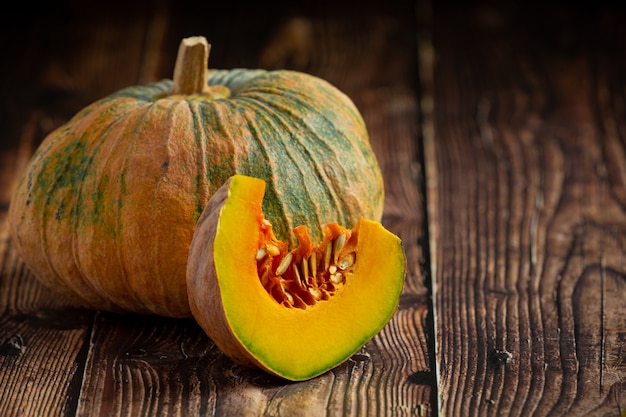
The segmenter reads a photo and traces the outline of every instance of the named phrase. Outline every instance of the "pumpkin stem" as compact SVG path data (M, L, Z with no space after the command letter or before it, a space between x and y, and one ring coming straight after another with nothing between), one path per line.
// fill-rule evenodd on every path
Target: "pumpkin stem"
M200 94L207 91L208 64L208 60L210 49L210 45L203 36L186 37L182 40L179 48L174 70L173 81L173 94L181 94L185 95Z

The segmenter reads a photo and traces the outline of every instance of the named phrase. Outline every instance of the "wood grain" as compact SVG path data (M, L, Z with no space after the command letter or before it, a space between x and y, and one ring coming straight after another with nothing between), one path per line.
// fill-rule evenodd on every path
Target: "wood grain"
M582 26L592 34L624 33L615 17L601 7L564 14L562 9L540 8L524 14L487 4L476 8L436 9L433 25L433 43L438 59L434 74L434 133L426 141L432 155L427 182L437 184L429 218L436 254L436 312L440 410L442 415L621 415L626 405L623 348L626 286L624 190L624 134L626 130L624 107L624 37L608 36L594 39L597 50L591 48L579 30Z

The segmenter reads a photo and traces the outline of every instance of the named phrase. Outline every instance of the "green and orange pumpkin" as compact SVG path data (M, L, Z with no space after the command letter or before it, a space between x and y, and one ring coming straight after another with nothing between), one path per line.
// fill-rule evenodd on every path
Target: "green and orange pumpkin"
M383 187L381 173L370 144L364 122L352 100L329 83L311 75L285 70L207 70L208 46L203 38L184 39L176 64L174 79L123 89L86 107L43 141L33 157L12 198L9 212L12 241L25 263L42 282L91 308L156 314L177 317L190 316L186 275L188 256L197 221L211 197L232 175L239 174L262 179L267 185L261 209L273 224L273 233L287 245L295 245L298 240L292 229L306 223L312 240L323 242L325 224L337 223L351 229L361 217L379 222L383 210Z

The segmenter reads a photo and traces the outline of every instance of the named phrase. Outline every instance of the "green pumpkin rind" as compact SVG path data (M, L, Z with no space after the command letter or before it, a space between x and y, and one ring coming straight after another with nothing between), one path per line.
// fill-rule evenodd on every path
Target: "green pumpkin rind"
M351 227L362 216L375 220L381 219L383 198L382 178L359 112L348 97L323 80L293 71L240 70L209 72L208 85L224 85L232 91L229 99L207 100L201 97L167 97L172 80L123 89L83 109L69 122L48 136L42 143L15 192L10 208L11 232L17 250L39 279L93 308L154 313L176 317L189 316L185 279L187 253L199 215L214 192L234 173L262 178L268 185L263 208L280 238L295 241L290 229L301 224L308 224L314 239L321 237L321 226L332 221Z
M303 73L288 71L242 70L209 70L208 85L225 85L233 92L230 100L204 101L200 99L188 101L196 117L195 124L204 138L222 134L235 146L247 146L237 152L234 167L223 168L222 164L212 168L209 178L213 178L218 189L234 172L259 178L270 184L264 204L265 213L275 221L276 234L282 239L289 238L289 234L294 225L313 223L312 238L321 238L321 230L314 226L339 221L354 225L358 217L356 207L367 205L361 213L374 219L381 219L383 198L382 177L370 145L363 119L350 99L327 82ZM119 92L113 96L133 97L142 102L149 102L172 88L172 81L165 80L149 87L131 87ZM254 115L233 121L233 115ZM251 135L240 128L246 125L255 134ZM228 131L216 132L215 126L224 126ZM241 145L237 135L246 136L246 142Z

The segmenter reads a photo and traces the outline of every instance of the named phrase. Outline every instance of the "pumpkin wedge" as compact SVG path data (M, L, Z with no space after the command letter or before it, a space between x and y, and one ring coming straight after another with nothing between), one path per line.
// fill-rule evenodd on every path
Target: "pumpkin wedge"
M313 245L306 226L300 226L293 230L299 241L297 247L290 250L287 243L277 239L262 209L266 184L263 180L242 175L233 175L213 196L201 215L191 244L187 267L187 284L191 310L198 323L224 353L240 364L260 368L270 373L289 380L305 380L321 374L346 360L384 327L396 310L403 285L405 273L405 259L400 239L387 230L378 222L361 218L352 230L331 223L325 228L322 241L317 245Z

